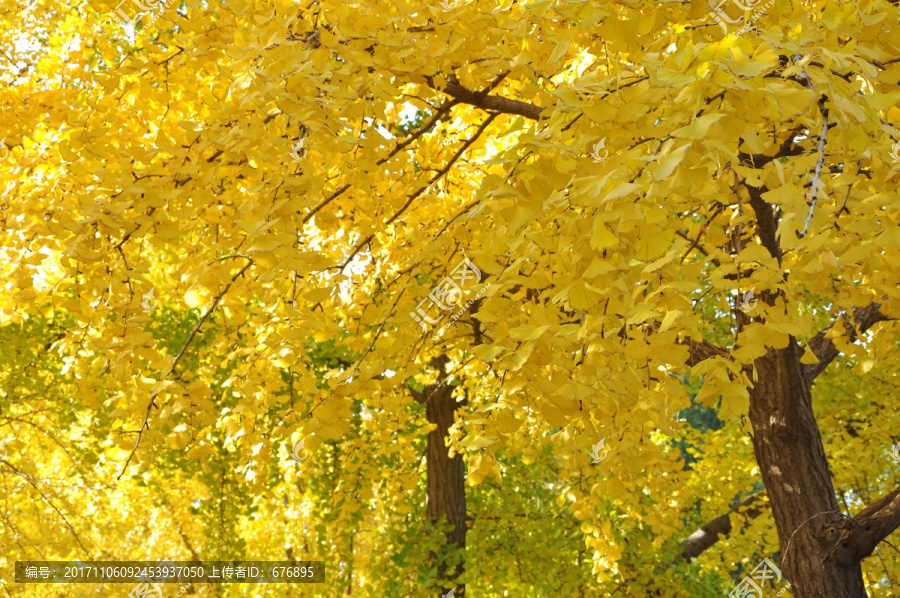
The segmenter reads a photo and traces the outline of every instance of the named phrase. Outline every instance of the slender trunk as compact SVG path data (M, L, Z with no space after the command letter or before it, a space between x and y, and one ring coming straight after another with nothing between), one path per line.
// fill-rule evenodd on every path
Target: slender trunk
M759 379L751 390L749 415L754 434L753 441L755 453L768 494L780 542L780 567L791 583L795 598L866 598L860 563L850 566L840 565L833 556L835 548L840 541L838 525L842 520L818 426L813 411L810 386L803 374L800 359L802 352L792 337L787 348L770 351L755 364Z
M432 524L437 523L442 517L453 526L447 535L447 546L464 549L467 529L466 518L465 467L462 455L456 454L451 460L446 442L450 428L453 424L457 404L452 396L453 388L445 385L430 389L426 403L426 413L428 421L436 425L435 429L428 434L427 441L427 516ZM438 566L438 577L442 580L453 580L463 573L465 566L461 563L449 571L444 563ZM455 588L455 598L465 597L465 586L461 585Z

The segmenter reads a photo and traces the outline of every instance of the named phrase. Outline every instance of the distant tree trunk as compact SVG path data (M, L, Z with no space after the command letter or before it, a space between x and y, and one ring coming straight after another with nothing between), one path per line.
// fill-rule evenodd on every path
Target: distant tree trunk
M443 517L454 527L447 535L447 544L461 549L465 548L467 527L466 520L465 467L462 455L456 454L451 460L445 440L453 423L457 404L452 395L453 387L443 386L433 391L426 403L426 413L429 422L438 426L427 436L427 516L432 523L436 523ZM461 562L455 569L449 572L443 564L439 565L438 574L440 579L454 579L463 572L464 568ZM460 598L465 595L464 586L459 586L454 594Z
M446 443L450 428L453 424L455 412L460 405L453 397L453 387L439 381L438 383L427 387L423 393L413 392L414 399L425 405L427 420L436 426L427 437L426 455L427 461L426 477L427 503L426 513L430 523L435 524L443 518L453 527L447 534L447 545L461 550L465 549L467 532L465 482L465 463L460 453L451 458ZM445 564L438 564L438 578L451 583L464 572L464 562L449 570ZM456 598L465 597L465 585L454 586ZM438 358L432 363L443 373L447 361Z

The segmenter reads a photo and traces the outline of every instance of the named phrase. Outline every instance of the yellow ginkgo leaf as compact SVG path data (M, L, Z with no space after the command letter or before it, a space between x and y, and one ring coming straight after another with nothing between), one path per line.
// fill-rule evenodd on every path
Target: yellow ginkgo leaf
M673 230L654 227L645 227L640 230L639 237L634 246L635 250L635 257L642 261L649 262L658 259L668 251L674 241L675 235Z

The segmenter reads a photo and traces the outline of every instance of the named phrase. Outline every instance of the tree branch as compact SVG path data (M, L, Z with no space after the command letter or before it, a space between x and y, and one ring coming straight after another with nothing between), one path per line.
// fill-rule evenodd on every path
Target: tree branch
M856 565L864 558L870 555L879 543L884 540L895 530L900 526L900 488L898 488L859 513L848 522L849 527L844 538L835 549L835 556L837 561L846 565Z
M395 155L432 128L440 119L446 115L457 102L453 100L444 103L437 109L431 119L405 140L401 142L386 156L380 159L376 162L376 166L380 166L388 161ZM302 219L301 224L305 224L310 219L319 211L350 188L351 184L345 184L317 205Z
M763 512L760 508L763 500L766 495L764 490L751 495L725 513L715 518L698 530L693 533L685 540L680 543L684 548L681 556L688 561L698 556L721 538L728 537L732 529L730 515L739 513L749 520L757 517Z
M181 527L181 526L176 523L175 527L183 542L188 549L191 554L195 562L203 563L202 559L193 546Z
M800 126L788 131L787 135L779 148L774 155L758 154L753 154L742 152L738 152L739 164L750 166L754 168L760 169L767 164L777 159L802 155L806 152L800 144L795 144L793 140L797 136L803 133L806 127Z
M444 89L434 87L432 77L426 77L429 86L453 97L456 101L469 104L485 110L508 114L518 115L533 120L540 120L540 115L544 108L516 100L487 94L490 89L480 92L475 92L464 88L454 75L449 75Z
M170 368L164 372L164 381L170 373L174 373L177 377L176 367L190 344L197 334L202 326L216 308L218 304L229 290L237 279L244 274L247 270L254 262L248 257L248 262L243 268L234 275L226 286L214 299L211 306L201 318L190 334L188 338L175 358ZM138 431L138 434L134 446L119 475L116 479L120 480L125 473L141 441L144 431L149 428L148 420L153 407L155 407L155 401L156 395L154 394L150 399L143 421Z
M803 372L809 384L838 356L839 351L832 340L826 337L839 320L844 324L844 333L848 338L850 342L856 342L859 333L863 333L880 321L892 320L880 312L880 304L873 303L865 307L853 309L852 323L843 314L837 321L821 331L813 338L808 343L809 348L819 361L817 364L802 364Z
M382 225L387 226L391 224L398 218L408 209L415 199L424 193L435 183L447 174L452 167L467 149L481 136L484 131L499 114L493 113L480 125L478 129L472 137L464 142L462 146L447 163L443 168L439 171L428 181L426 185L420 188L409 196L406 202ZM357 245L354 250L338 270L342 271L348 265L359 252L364 247L374 238L375 234L371 233Z
M692 367L705 360L717 356L727 356L729 352L708 342L704 341L699 342L689 339L684 343L689 347L690 355L688 365Z
M780 266L783 256L777 235L778 224L772 210L773 206L762 198L762 194L766 187L758 188L744 185L750 197L750 203L755 215L757 227L757 233L763 245L768 251L770 255L776 259Z
M445 354L441 354L432 358L429 363L429 365L440 372L437 381L433 384L426 386L423 392L417 391L411 387L406 387L415 401L421 404L425 404L435 395L436 391L445 386L451 373L447 371L447 366L451 360Z

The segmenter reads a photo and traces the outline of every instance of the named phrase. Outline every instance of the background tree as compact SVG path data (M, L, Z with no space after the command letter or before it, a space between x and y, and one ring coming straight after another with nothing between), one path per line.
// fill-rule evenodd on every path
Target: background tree
M226 554L317 555L331 562L326 593L369 592L463 594L475 583L534 593L557 591L521 568L477 568L480 556L509 536L486 522L518 516L507 487L541 473L539 495L552 490L566 533L537 518L568 572L559 587L589 595L600 590L627 595L717 595L775 553L795 596L864 596L897 579L896 564L867 558L900 524L900 489L888 473L893 413L878 422L870 408L894 386L900 233L896 181L898 8L892 3L778 2L754 17L759 31L724 38L702 2L663 4L536 2L445 4L260 0L246 4L184 2L151 23L122 28L110 7L35 3L26 15L5 11L4 72L8 155L3 163L4 280L0 300L10 350L48 346L42 376L24 376L20 361L8 369L31 389L72 384L85 396L74 408L92 430L105 431L96 479L150 493L157 511L193 514L156 544L209 559ZM437 338L410 316L466 255L484 276L463 298L483 296ZM714 409L723 426L695 427L684 413L694 404ZM368 523L391 523L386 560L367 549L379 542ZM99 537L115 526L114 509L137 510L137 495L109 505ZM87 462L96 445L68 426L63 434ZM117 543L115 555L138 555L151 528L136 528L134 545ZM4 473L27 485L39 467L15 462ZM287 452L302 437L311 459L288 469ZM49 343L36 321L55 317L62 336ZM39 450L22 457L56 475L59 467ZM167 499L163 471L192 492ZM845 454L872 456L859 481ZM603 438L610 454L597 465L587 452ZM52 394L40 399L62 414L66 398ZM372 581L390 566L402 569L388 582ZM73 544L45 554L77 555ZM8 552L34 556L41 544ZM507 509L493 515L498 491ZM547 562L534 553L532 572Z

